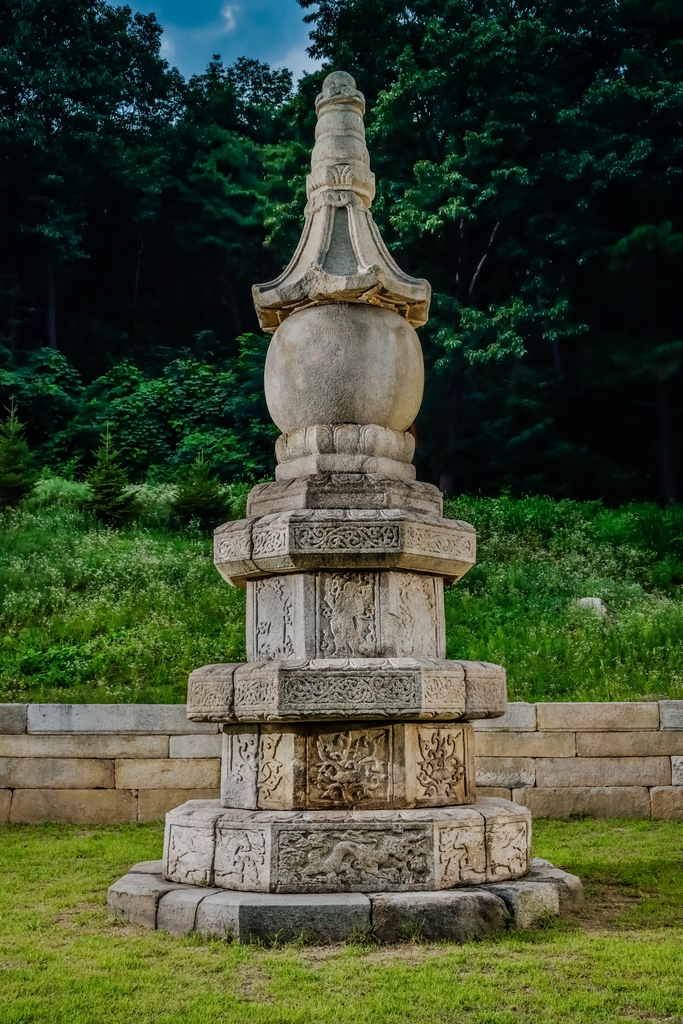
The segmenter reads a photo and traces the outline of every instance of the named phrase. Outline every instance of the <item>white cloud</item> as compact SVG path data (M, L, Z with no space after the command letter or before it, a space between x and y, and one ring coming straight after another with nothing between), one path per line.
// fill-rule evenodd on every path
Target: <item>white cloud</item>
M310 73L320 68L322 61L311 58L307 53L304 46L290 48L283 56L270 62L272 67L286 67L292 72L295 82L302 78L304 73Z
M230 32L234 30L236 26L236 14L239 10L239 6L235 4L229 4L222 8L221 13L225 20L225 24L223 28L223 32Z

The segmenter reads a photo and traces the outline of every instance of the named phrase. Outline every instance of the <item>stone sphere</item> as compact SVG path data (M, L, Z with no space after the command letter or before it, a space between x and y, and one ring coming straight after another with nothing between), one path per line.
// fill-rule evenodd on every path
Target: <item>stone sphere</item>
M423 399L424 370L421 346L414 328L395 311L371 305L355 303L334 303L301 310L291 315L277 328L268 350L264 376L266 400L272 419L283 433L319 424L353 423L378 425L404 432L415 419Z

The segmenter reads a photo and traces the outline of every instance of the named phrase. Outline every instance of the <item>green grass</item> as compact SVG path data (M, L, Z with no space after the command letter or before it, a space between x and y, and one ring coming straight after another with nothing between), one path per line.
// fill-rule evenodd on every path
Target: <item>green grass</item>
M525 1024L626 1024L683 1021L683 822L573 820L535 822L534 853L583 876L588 900L582 912L534 931L461 946L409 942L399 946L353 945L325 948L290 945L277 949L231 945L192 936L182 940L109 921L105 911L106 887L134 861L159 857L162 844L161 824L82 828L78 826L0 826L0 932L0 1021L4 1024L217 1024Z
M665 510L647 504L607 510L600 503L504 498L460 498L446 503L446 515L471 521L478 531L478 563L446 596L448 657L493 661L507 667L510 700L604 700L683 697L683 506ZM244 593L226 585L212 566L210 540L192 532L176 533L169 528L169 487L142 487L143 522L125 532L97 526L78 506L80 485L46 480L32 508L3 516L0 527L0 701L113 702L183 702L189 670L205 663L244 660ZM600 596L613 612L606 620L576 608L577 598ZM245 488L236 485L233 513L239 516Z
M506 666L509 700L638 700L646 697L680 699L683 693L683 506L663 510L653 505L631 505L611 511L598 502L555 501L548 498L462 498L446 502L446 515L473 523L478 533L478 563L457 585L446 591L447 657L491 661ZM612 612L606 619L576 607L580 597L600 597Z

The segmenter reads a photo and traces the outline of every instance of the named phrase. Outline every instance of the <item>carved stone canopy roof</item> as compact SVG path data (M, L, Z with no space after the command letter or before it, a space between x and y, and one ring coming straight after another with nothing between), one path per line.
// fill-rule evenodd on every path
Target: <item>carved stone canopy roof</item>
M273 281L252 286L255 307L262 328L272 332L291 314L307 307L338 302L371 304L395 310L416 328L428 320L431 287L426 280L413 278L401 271L386 248L369 210L375 193L375 180L370 168L363 120L365 101L352 76L344 72L335 72L326 78L316 102L318 120L310 173L307 178L306 220L298 247L287 268Z

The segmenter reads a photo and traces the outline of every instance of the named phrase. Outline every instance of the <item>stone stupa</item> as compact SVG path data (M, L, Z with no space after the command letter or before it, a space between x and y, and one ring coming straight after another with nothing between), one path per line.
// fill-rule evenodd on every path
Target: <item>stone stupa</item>
M220 801L192 800L167 814L162 878L158 878L156 925L180 933L192 930L240 938L303 934L332 941L373 928L380 937L394 937L419 923L424 935L455 938L484 934L538 913L557 913L559 896L578 891L575 882L546 865L530 873L531 814L523 805L476 795L472 720L502 716L506 707L505 669L489 663L446 660L443 588L461 578L475 562L475 530L466 523L442 518L442 495L436 487L415 480L413 437L408 431L421 406L424 376L421 346L415 330L429 318L430 285L401 272L387 250L369 211L375 190L364 134L364 99L351 76L340 71L327 76L316 102L318 121L307 191L306 219L298 249L280 278L252 289L261 327L273 333L264 370L268 409L278 428L276 481L252 488L245 520L228 522L215 532L215 566L229 583L247 589L247 664L206 665L190 675L187 716L193 721L220 723L224 734ZM122 912L115 885L109 897L114 912Z

